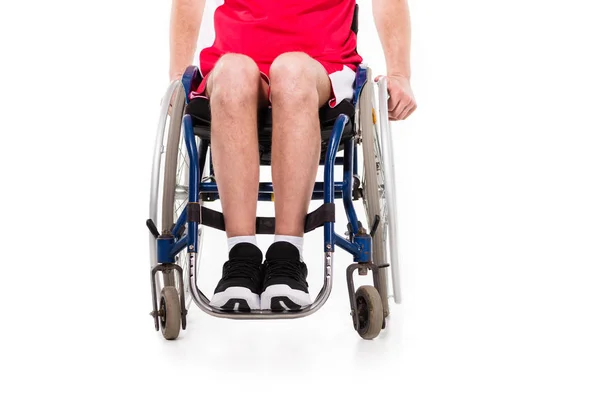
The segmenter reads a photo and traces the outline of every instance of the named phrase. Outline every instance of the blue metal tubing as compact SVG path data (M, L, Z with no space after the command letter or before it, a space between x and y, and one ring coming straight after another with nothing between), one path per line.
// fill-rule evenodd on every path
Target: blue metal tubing
M351 254L356 258L358 254L359 254L361 250L358 244L349 241L342 237L337 234L335 234L335 245L345 250Z
M200 193L218 193L218 185L214 182L204 182L199 184L199 189ZM259 193L268 194L274 193L273 184L269 182L260 182L259 185ZM316 182L314 188L313 193L324 193L324 182ZM334 182L334 191L339 193L343 192L344 188L345 182Z
M341 140L342 133L350 119L345 115L339 115L335 123L332 134L329 141L324 165L325 169L324 173L325 177L324 182L315 184L314 198L322 193L325 203L333 203L341 189L345 209L354 234L358 232L358 222L352 202L353 173L356 169L356 156L355 145L352 139L346 141L343 160L344 170L344 180L342 184L334 181L334 165L339 165L340 157L336 157ZM198 152L196 145L191 116L185 115L183 119L185 144L190 158L189 203L197 203L200 191L210 193L218 193L216 184L209 182L199 184L199 171L201 167ZM326 222L324 228L325 241L324 246L326 252L335 250L333 246L337 245L357 257L361 250L359 245L348 241L334 232L334 222ZM187 244L191 251L197 252L198 244L198 222L188 221L188 234L173 244L170 254L174 256L184 248ZM272 183L263 183L261 195L272 193ZM179 218L173 231L175 233L187 218L182 215L187 214L187 208ZM202 161L206 161L206 145L201 141Z
M324 193L325 189L325 182L317 182L315 183L314 192L317 193ZM338 192L342 193L343 189L344 182L334 182L334 190L336 193Z
M175 243L173 244L171 249L170 254L173 258L182 250L188 245L188 235L185 235Z
M343 201L344 207L351 229L349 241L337 234L334 235L335 245L343 249L353 255L355 262L361 261L365 261L365 252L370 253L369 247L361 244L364 241L357 241L357 237L359 226L357 217L352 200L352 195L354 172L356 168L356 145L354 139L347 139L344 143L344 167Z
M270 202L274 200L271 193L259 193L258 197L258 201ZM324 192L316 192L312 194L311 200L324 200ZM219 194L211 194L210 201L215 201L220 199ZM343 195L341 191L335 191L335 199L342 199Z
M339 147L341 141L341 137L345 127L349 121L349 117L343 114L338 116L334 124L333 130L327 148L324 166L324 197L325 203L333 203L335 195L334 180L334 169L336 157ZM324 226L324 252L333 252L336 239L333 222L327 222Z
M176 241L179 238L177 234L182 226L186 223L187 217L187 208L186 206L178 218L177 222L176 223L171 232L171 234L175 237Z
M170 253L173 257L175 256L189 244L187 243L188 239L187 235L182 236L184 237L179 238L177 234L181 228L187 221L187 205L178 218L176 223L171 232L177 242L173 246ZM205 141L200 141L200 158L198 166L198 170L202 170L206 159L207 150L207 146ZM196 249L197 244L191 243ZM191 162L189 167L193 168L193 164ZM190 173L190 178L192 175ZM186 146L187 148L187 141Z
M159 236L157 240L157 261L159 264L168 263L174 263L174 258L171 252L174 246L175 241L172 236Z
M197 203L199 194L198 190L199 180L199 161L198 152L196 146L195 136L193 130L193 125L191 115L185 115L183 118L185 142L189 157L190 162L189 163L190 170L189 177L189 197L188 199L189 203ZM187 243L189 251L193 252L197 252L198 246L198 222L188 221L188 226Z
M344 157L336 157L335 160L335 165L344 165ZM320 162L319 161L319 165L325 165L325 160L324 160Z
M323 192L317 192L313 193L311 200L324 200L325 197ZM334 195L334 198L337 199L342 199L343 197L343 195L341 191L336 191Z
M186 96L186 105L188 102L190 93L193 88L192 87L192 83L195 77L199 72L199 71L198 67L194 66L188 66L185 71L182 77L182 84L183 84Z
M358 147L356 143L356 141L354 141L354 153L353 170L353 174L356 176L358 176Z
M354 254L354 261L364 263L371 262L372 260L371 252L372 246L372 236L365 234L360 234L354 237L354 242L359 248L360 252Z
M343 184L343 202L347 217L351 227L351 240L354 235L359 234L358 229L359 229L358 220L353 204L352 199L353 177L353 169L355 148L353 139L347 139L344 144L344 167L343 175L344 179Z

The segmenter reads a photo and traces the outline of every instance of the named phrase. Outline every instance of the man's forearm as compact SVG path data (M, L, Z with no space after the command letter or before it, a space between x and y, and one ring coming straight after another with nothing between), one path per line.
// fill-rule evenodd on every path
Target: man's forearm
M372 0L374 20L383 48L386 61L388 75L398 75L410 79L411 74L410 61L411 27L408 0Z
M186 67L193 63L193 58L196 48L202 15L204 10L205 0L172 0L170 31L170 79L176 79L182 75Z

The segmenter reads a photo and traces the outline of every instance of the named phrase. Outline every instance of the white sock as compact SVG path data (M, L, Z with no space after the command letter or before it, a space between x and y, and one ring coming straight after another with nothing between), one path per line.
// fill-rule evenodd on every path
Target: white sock
M257 242L256 236L254 235L252 236L239 236L231 237L227 238L228 250L229 252L236 244L243 243L249 243L253 244L258 247Z
M300 255L300 261L303 261L302 252L303 254L303 237L294 236L282 235L274 235L274 242L277 242L282 241L290 243L295 246L298 250Z

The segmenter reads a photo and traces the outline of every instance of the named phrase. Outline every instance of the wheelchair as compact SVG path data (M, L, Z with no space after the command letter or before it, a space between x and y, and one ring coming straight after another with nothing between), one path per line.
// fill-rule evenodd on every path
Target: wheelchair
M360 65L356 74L353 99L341 101L334 109L326 105L319 110L322 142L320 166L325 169L323 182L315 182L312 199L324 201L322 205L305 217L305 233L321 227L324 232L324 277L323 286L312 304L295 311L277 311L253 310L249 312L225 311L211 306L197 284L198 261L202 250L202 240L208 228L226 230L222 213L204 206L219 200L218 184L214 176L210 151L210 112L208 100L202 97L188 100L190 91L197 87L201 79L197 66L189 66L181 80L170 83L162 102L153 159L150 200L150 214L146 224L150 232L150 249L152 300L152 315L156 331L160 329L165 339L177 339L181 329L186 329L187 314L192 302L205 312L216 317L236 319L285 319L309 316L321 308L329 297L332 290L333 258L336 247L351 253L355 262L346 268L347 286L354 328L363 339L374 339L384 329L389 313L389 288L396 304L400 303L399 258L396 231L396 201L392 141L387 105L388 91L385 77L374 84L370 68ZM267 109L260 115L258 134L260 157L260 165L270 165L271 111ZM336 211L335 199L341 199L347 220L347 232L343 236L335 232ZM275 217L256 217L256 234L275 234ZM271 182L260 182L258 201L273 201L273 187ZM354 277L356 270L359 275L372 275L373 285L365 285L355 288ZM356 217L355 202L362 202L365 209L366 220L364 224ZM334 181L335 168L343 168L343 181ZM362 149L363 171L359 176L358 149ZM388 275L391 269L391 286Z

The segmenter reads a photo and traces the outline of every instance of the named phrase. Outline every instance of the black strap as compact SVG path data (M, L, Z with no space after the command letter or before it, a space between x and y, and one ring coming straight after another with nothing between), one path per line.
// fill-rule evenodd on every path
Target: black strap
M200 216L201 218L201 208L199 203L188 203L187 208L187 221L190 222L195 222L200 223L201 221Z
M223 214L208 208L202 207L201 210L202 217L201 220L201 224L212 228L221 230L225 232L225 223Z
M306 233L324 225L327 222L335 222L335 203L326 203L306 216L304 232ZM201 222L205 226L225 231L225 221L222 213L205 207L201 207ZM257 234L275 234L275 218L271 217L256 217L256 230ZM188 207L188 220L193 213ZM199 203L189 203L197 205Z
M335 222L335 203L325 203L318 208L314 211L308 214L305 221L305 227L304 229L305 233L309 232L317 228L323 226L327 222Z

